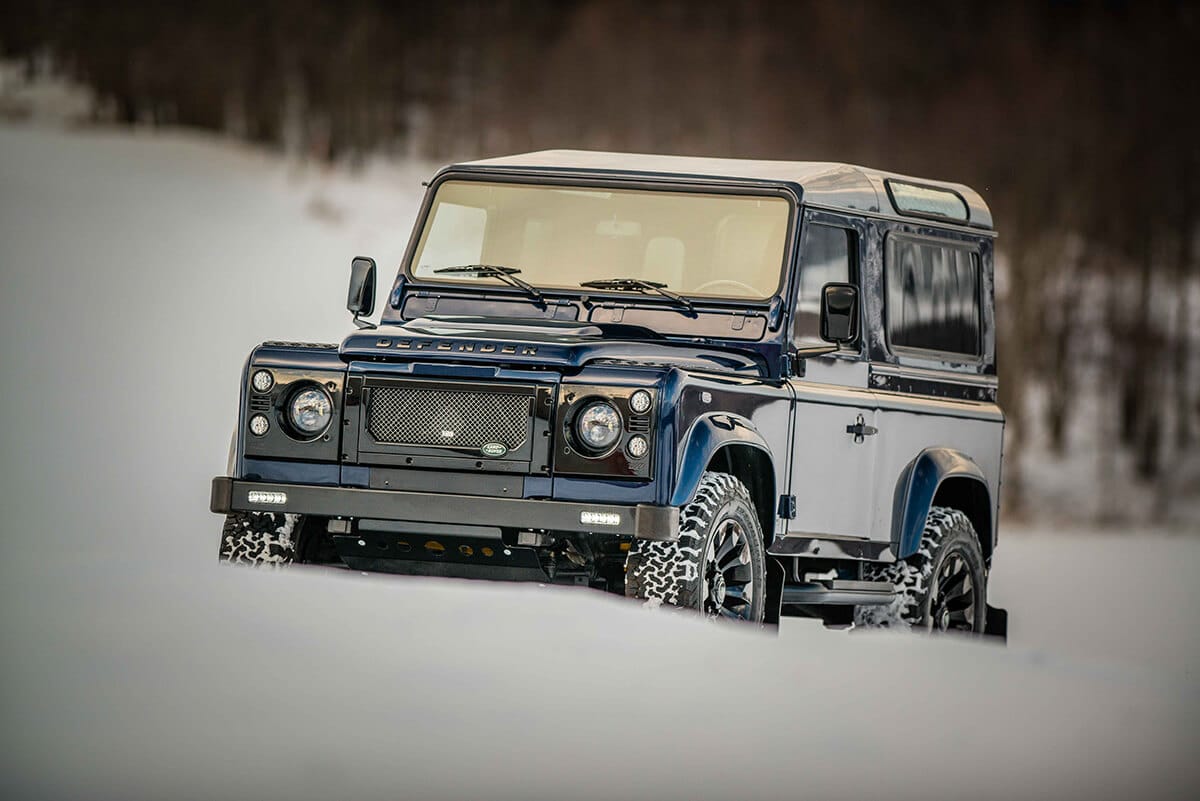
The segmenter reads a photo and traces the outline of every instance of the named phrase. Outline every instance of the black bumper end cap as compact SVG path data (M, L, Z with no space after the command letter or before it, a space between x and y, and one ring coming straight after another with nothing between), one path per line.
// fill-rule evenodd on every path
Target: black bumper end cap
M232 510L233 478L220 476L214 478L212 482L210 501L210 511L217 514L229 514Z
M642 540L676 542L679 538L679 532L680 510L675 507L640 504L635 507L635 536Z

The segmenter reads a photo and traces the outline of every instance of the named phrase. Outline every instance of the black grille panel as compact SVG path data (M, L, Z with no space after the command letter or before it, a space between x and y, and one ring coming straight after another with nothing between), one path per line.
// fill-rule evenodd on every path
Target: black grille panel
M369 404L367 430L378 442L403 445L436 446L477 450L487 444L500 443L513 452L525 444L529 428L532 394L468 391L414 387L374 387Z

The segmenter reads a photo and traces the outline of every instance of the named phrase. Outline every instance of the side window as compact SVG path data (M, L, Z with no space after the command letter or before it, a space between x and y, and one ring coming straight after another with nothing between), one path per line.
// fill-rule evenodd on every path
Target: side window
M800 254L799 271L799 289L793 323L793 342L800 344L825 344L819 335L821 290L827 282L852 282L851 255L853 244L853 233L846 229L822 224L808 223L806 227Z
M978 255L966 248L946 243L933 243L892 235L888 240L885 266L887 335L892 348L910 348L958 354L980 355L980 311Z

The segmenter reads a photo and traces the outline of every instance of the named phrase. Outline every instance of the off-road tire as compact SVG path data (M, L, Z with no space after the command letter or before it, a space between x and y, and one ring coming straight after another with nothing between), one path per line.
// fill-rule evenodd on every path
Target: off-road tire
M284 566L296 561L298 535L302 526L302 516L279 513L235 512L227 515L222 532L218 559L223 562L261 566Z
M749 565L752 577L749 584L752 593L747 605L748 621L760 625L764 617L766 594L765 552L761 525L750 493L742 482L726 473L708 472L703 475L693 501L681 510L679 541L673 542L634 540L627 555L625 595L654 604L663 604L703 612L712 589L705 575L713 554L709 552L719 531L730 537L727 520L739 526L745 535L745 546L736 557L742 565ZM707 617L722 617L719 613L709 611Z
M929 631L942 628L942 624L934 618L933 605L939 589L936 577L941 575L948 559L960 559L973 589L973 606L961 615L971 626L970 633L978 635L984 632L986 617L986 593L987 571L978 536L971 522L962 511L946 507L931 507L917 553L903 560L890 564L864 564L864 579L870 581L889 581L896 587L896 596L890 605L859 606L855 608L855 626L867 628L897 628Z

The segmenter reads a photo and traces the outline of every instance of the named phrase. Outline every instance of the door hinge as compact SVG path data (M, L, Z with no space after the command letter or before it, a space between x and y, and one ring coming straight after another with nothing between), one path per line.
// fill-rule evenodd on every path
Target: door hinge
M796 496L792 495L784 495L779 498L778 513L779 518L791 520L796 518L797 510L797 503Z

